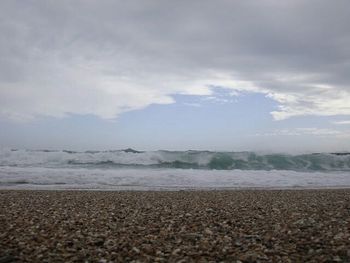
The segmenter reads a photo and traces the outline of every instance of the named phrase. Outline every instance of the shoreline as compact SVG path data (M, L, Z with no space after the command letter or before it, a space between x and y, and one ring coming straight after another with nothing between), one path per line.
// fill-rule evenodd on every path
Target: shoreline
M24 188L8 187L0 187L0 192L5 191L65 191L73 191L112 192L180 192L184 191L188 192L225 191L293 191L324 190L350 190L350 184L348 187L347 185L343 186L333 185L335 186L314 186L306 187L294 186L278 187L280 186L272 187L230 187L232 186L224 187L190 187L186 188L182 187L161 186L161 187L156 186L148 187L142 186L138 187L134 186L117 186L120 188L60 188L54 187L50 188L45 186L41 188L36 187L30 188L22 187Z
M241 189L236 190L154 191L134 191L20 190L0 190L0 262L38 261L43 262L107 262L111 261L174 262L220 261L225 262L305 262L350 262L350 189L317 189L263 190Z

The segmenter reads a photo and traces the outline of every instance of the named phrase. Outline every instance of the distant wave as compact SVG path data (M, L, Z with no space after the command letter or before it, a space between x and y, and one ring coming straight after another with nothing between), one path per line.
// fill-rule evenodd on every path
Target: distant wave
M206 170L266 170L264 171L275 170L310 171L350 171L350 153L320 153L295 155L281 154L260 154L252 152L223 152L201 151L137 151L132 149L104 151L91 151L81 152L64 150L60 151L50 150L18 150L2 149L0 152L0 166L25 167L66 168L96 168L101 169L136 168L201 169Z

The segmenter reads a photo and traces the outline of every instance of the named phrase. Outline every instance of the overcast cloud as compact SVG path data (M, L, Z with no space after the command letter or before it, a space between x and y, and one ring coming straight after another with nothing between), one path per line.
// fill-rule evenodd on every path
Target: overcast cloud
M163 104L174 103L173 94L210 95L215 86L231 88L238 92L256 92L265 94L279 103L279 109L270 114L277 120L304 115L350 115L350 0L329 1L315 0L280 1L276 0L208 1L108 1L104 0L94 1L29 1L2 0L0 6L0 117L15 120L29 120L38 116L64 117L68 114L91 114L108 119L114 118L123 112L143 108L154 103Z

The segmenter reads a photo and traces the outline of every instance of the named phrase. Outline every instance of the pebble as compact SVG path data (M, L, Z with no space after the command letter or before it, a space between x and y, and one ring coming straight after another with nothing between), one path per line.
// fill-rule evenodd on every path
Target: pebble
M141 262L235 262L239 263L260 262L350 262L350 216L349 211L350 189L336 190L246 190L232 191L122 192L76 191L0 191L0 263L21 262Z

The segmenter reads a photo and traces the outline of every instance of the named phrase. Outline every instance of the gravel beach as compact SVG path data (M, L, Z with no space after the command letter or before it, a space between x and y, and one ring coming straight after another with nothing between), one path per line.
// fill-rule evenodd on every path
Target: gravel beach
M59 191L0 191L0 263L9 262L134 262L319 262L350 262L350 189L338 190L259 190L215 191L141 192Z

